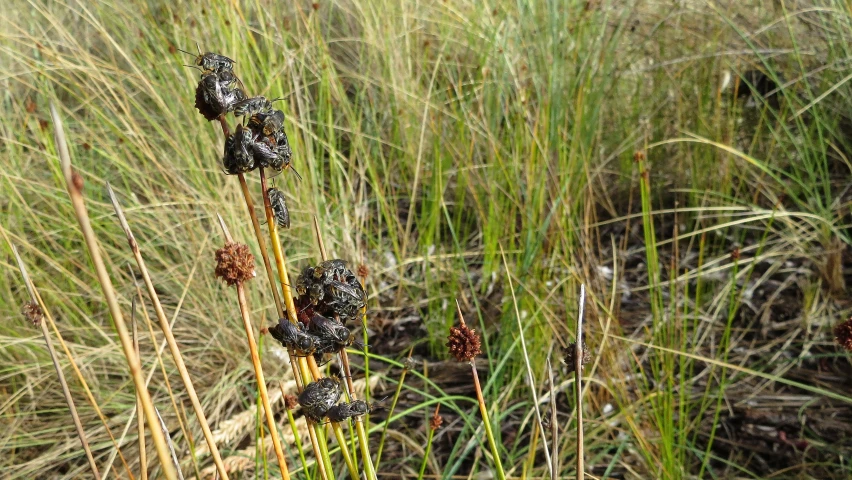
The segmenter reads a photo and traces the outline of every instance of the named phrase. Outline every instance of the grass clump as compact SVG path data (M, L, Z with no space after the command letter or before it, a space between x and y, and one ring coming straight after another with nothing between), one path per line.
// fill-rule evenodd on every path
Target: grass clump
M160 328L140 340L139 369L178 452L204 452L179 458L183 470L212 467L199 415L188 418L179 407L192 397L180 387L181 367L157 355L170 327L226 465L246 476L279 476L264 460L272 450L256 400L259 387L246 349L240 308L204 266L221 246L215 220L217 212L257 259L259 279L244 289L252 328L299 321L290 268L340 258L371 267L365 290L370 314L346 324L368 349L352 342L346 356L354 387L372 385L347 403L394 394L394 408L369 414L346 435L347 425L308 425L297 408L288 427L278 388L268 392L292 476L315 478L365 467L364 443L378 470L416 479L421 470L443 476L475 474L495 466L467 366L447 362L446 333L457 321L452 302L458 298L482 343L477 363L497 448L507 476L575 475L580 406L586 472L599 478L766 477L839 478L848 474L848 355L833 328L850 314L844 294L849 266L849 83L845 80L850 18L845 3L830 0L798 4L687 4L663 7L641 2L451 3L345 2L272 6L262 2L155 5L134 0L81 5L12 0L0 18L0 60L6 68L4 114L0 122L0 223L20 252L56 323L46 322L65 355L59 358L82 424L101 474L139 475L136 441L116 444L134 417L135 394L124 348L116 336L65 190L48 105L57 104L89 215L120 309L128 312L141 269L123 242L103 185L108 181L121 196L161 304ZM18 305L28 299L13 261L0 262L0 297L10 321L0 323L2 410L9 427L0 432L0 465L11 478L32 478L55 472L69 479L92 471L71 422L46 343L18 318ZM301 182L287 172L271 179L270 165L227 178L218 163L236 126L221 135L220 107L201 117L195 107L200 71L184 67L195 41L232 59L242 84L207 76L226 102L238 89L275 100ZM310 381L337 373L350 394L343 358L324 368L311 354L288 363L288 349L261 336L257 358L268 380L283 380L290 395ZM557 369L552 387L545 388L546 360L577 339L573 323L581 283L587 286L584 336L595 354L582 372L581 405L570 394L574 375ZM282 193L291 226L280 225L266 194L273 186ZM541 428L541 404L550 404L562 433L556 437ZM438 404L446 422L433 435L426 422ZM403 372L402 360L411 348L420 367ZM303 460L290 438L298 438L308 451ZM233 147L246 140L247 118ZM320 249L314 217L325 234ZM556 459L543 460L544 444Z

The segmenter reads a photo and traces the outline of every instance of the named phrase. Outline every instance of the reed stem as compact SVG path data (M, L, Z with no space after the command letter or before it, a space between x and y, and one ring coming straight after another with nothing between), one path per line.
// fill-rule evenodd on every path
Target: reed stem
M141 415L137 415L137 426L140 467L140 476L141 480L147 480L148 476L147 471L147 461L146 442L144 420ZM136 318L136 297L133 297L131 308L131 326L133 343L137 356L140 355L138 332L138 324ZM137 412L142 412L141 397L137 394Z
M69 388L61 367L46 324L43 317L38 323L44 339L55 369L79 439L86 456L95 479L99 480L101 476L96 463L94 459ZM40 302L35 293L35 288L28 274L24 263L15 246L10 243L10 246L15 256L26 287L31 297L31 301L39 305L41 312L46 312L46 306Z
M140 360L135 354L128 330L119 306L112 283L100 254L99 248L82 195L83 180L81 176L72 170L70 157L60 117L52 102L50 108L53 121L56 144L67 189L72 204L107 304L123 349L134 384L141 397L143 408L162 468L165 477L169 480L177 480L177 473L171 459L163 434L159 427L153 403L142 376Z
M265 415L283 480L290 480L289 471L278 434L272 408L269 399L264 376L250 318L244 287L242 283L236 283L236 287L241 315L248 341L251 358L255 373L259 392L265 413ZM220 225L227 242L231 243L233 240L221 216L219 216Z
M107 182L107 189L115 211L141 274L161 329L181 378L190 399L192 406L200 425L218 473L222 480L228 480L228 475L217 447L198 396L166 316L136 240L111 185Z
M368 439L364 425L360 419L355 419L355 427L366 475L368 480L376 480L375 470L369 450L369 446ZM340 353L341 365L343 369L347 385L349 401L353 401L356 399L348 357L348 354L345 349L341 349ZM314 224L318 245L321 255L322 261L328 261L328 256L322 236L318 220L314 215ZM333 427L339 428L339 425L333 423ZM338 430L335 430L336 435Z

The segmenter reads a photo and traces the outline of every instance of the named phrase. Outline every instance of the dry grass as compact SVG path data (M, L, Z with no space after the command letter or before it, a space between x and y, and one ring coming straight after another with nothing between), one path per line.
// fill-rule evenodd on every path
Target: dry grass
M562 476L576 475L576 425L569 373L556 370L552 392L546 383L545 358L573 340L579 285L587 285L586 337L595 355L583 374L584 451L587 474L599 478L844 478L849 475L849 356L834 344L833 326L850 316L849 172L852 91L847 79L851 22L844 2L526 2L334 2L282 6L268 2L169 4L12 1L0 16L0 60L5 109L0 128L0 225L18 247L70 353L58 362L68 375L69 387L97 465L121 479L139 471L132 381L63 185L48 107L54 101L66 125L71 156L82 177L90 217L121 311L128 313L137 287L126 266L135 264L103 186L113 184L143 253L157 294L225 462L264 476L264 441L256 435L255 394L257 388L233 294L213 278L213 252L220 242L214 219L219 211L237 239L254 239L240 184L220 173L221 132L192 111L195 72L182 66L194 42L237 59L242 80L252 93L281 97L301 182L286 174L271 180L286 193L293 223L281 236L284 257L292 271L319 260L312 217L320 218L328 256L368 265L370 373L388 381L372 398L395 392L403 358L412 346L420 365L407 373L389 428L379 470L416 478L428 436L428 418L439 403L445 426L434 434L426 471L451 476L488 471L491 464L468 372L442 362L446 332L456 317L452 301L458 297L468 323L484 335L478 368L507 477L549 475L536 409L554 402L560 430L554 463ZM0 255L0 304L9 306L0 327L0 467L9 478L76 478L90 471L42 338L18 317L19 305L28 297L6 246ZM169 357L160 330L139 341L143 374L186 471L211 469L200 426L181 412L191 402ZM276 323L280 303L265 286L247 291L254 330ZM272 384L293 374L282 349L263 339L258 347L263 370ZM766 102L745 94L755 68L783 88ZM385 414L377 411L367 434L378 442ZM363 378L363 359L350 352L354 377ZM259 193L259 181L248 177L246 188ZM335 472L347 468L334 453Z

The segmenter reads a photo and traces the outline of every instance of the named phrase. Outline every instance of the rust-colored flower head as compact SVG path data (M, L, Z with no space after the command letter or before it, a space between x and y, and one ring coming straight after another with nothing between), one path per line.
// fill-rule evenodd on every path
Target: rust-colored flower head
M296 409L299 404L298 402L298 398L294 395L289 394L284 396L284 400L285 408L289 410L293 410Z
M215 270L215 275L223 280L230 286L241 284L255 276L254 258L247 245L231 242L227 242L224 247L216 251L216 258L217 264Z
M568 367L569 371L575 371L575 343L571 341L568 346L562 349L564 357L563 356L563 361ZM589 363L591 359L591 355L587 345L583 341L582 348L581 370L583 365Z
M43 318L43 313L40 307L35 301L30 301L25 303L22 307L22 313L26 319L30 322L35 326L39 326Z
M434 415L430 418L429 425L430 429L434 431L438 430L441 426L443 422L443 418L439 415L439 411L440 405L438 405L435 410Z
M481 342L480 337L474 329L470 329L463 321L458 327L451 327L446 346L449 347L450 354L456 358L460 362L471 362L475 356L481 353Z
M366 278L369 274L369 268L364 264L360 264L357 268L357 275L362 278Z
M203 117L209 121L215 120L218 117L220 112L217 112L210 104L205 96L203 84L199 83L196 90L195 99L195 108L201 113Z
M847 351L852 352L852 317L844 322L835 326L833 330L838 344Z

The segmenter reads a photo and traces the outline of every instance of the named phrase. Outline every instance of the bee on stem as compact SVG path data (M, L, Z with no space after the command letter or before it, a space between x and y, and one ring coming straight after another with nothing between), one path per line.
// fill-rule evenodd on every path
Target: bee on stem
M311 320L308 331L319 339L316 349L317 353L337 353L342 349L352 345L355 340L354 333L337 321L330 319L316 313Z
M238 80L232 71L223 71L221 72L207 72L203 74L196 90L196 107L203 116L209 120L213 120L233 109L235 104L245 99L245 95L242 89L235 86Z
M346 419L371 413L380 407L376 404L369 404L362 400L355 400L351 402L343 402L330 408L326 414L330 421L335 422L340 422L346 420Z
M342 395L342 390L339 381L333 378L326 377L318 380L307 385L298 397L298 402L302 407L306 417L315 422L321 422L328 412L340 399Z
M197 43L198 54L195 58L193 63L205 72L231 71L236 62L233 60L220 54L210 52L202 53ZM191 55L196 55L193 53L178 49L182 52Z
M311 355L316 351L319 340L316 336L303 331L300 324L293 324L288 319L282 318L277 325L269 329L269 333L284 346L293 349L297 355L304 356Z
M267 195L272 209L276 225L281 228L290 228L290 217L283 192L274 187L270 187L267 191Z

